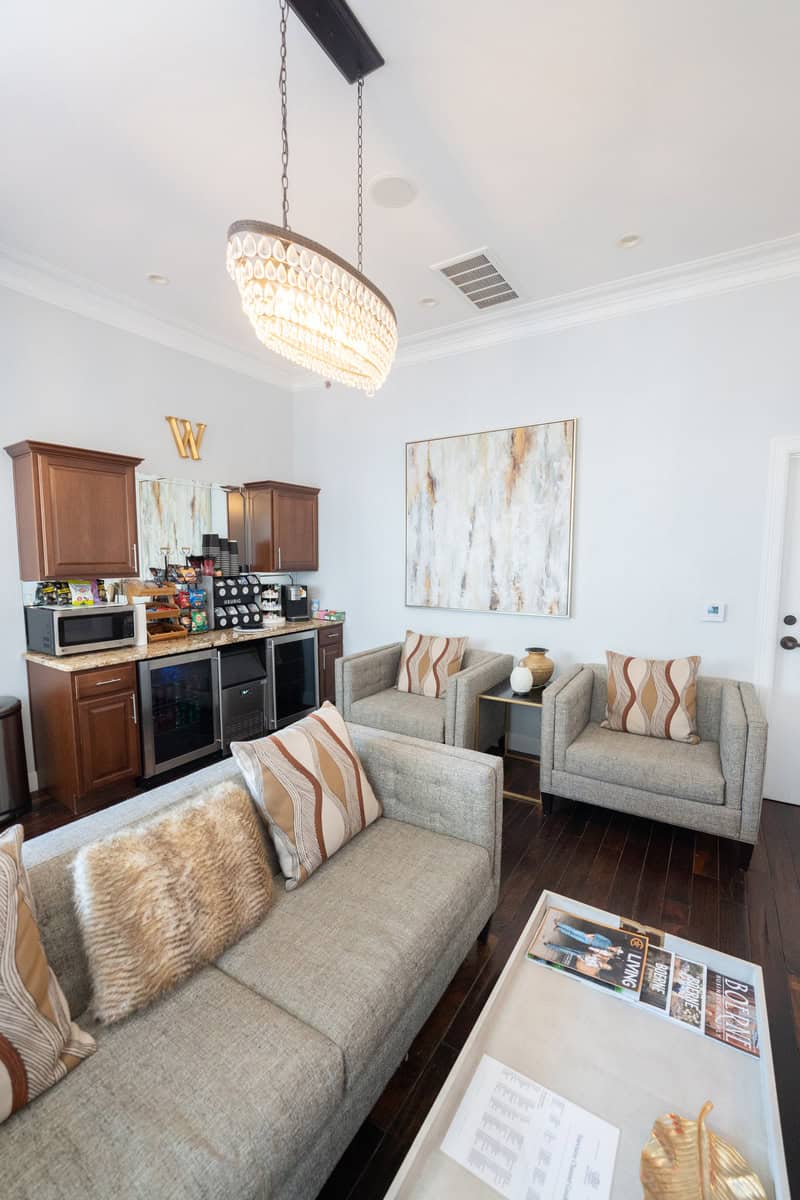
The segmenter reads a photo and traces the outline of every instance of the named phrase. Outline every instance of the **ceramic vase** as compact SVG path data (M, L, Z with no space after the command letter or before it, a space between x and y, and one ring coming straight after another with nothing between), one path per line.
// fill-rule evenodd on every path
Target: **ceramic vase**
M531 689L533 685L533 675L529 668L521 662L511 673L509 681L512 689L515 694L522 695L527 694Z
M520 665L526 667L531 673L533 682L532 686L542 687L549 681L553 674L555 665L552 660L548 658L546 649L539 647L528 647L526 657L521 660Z

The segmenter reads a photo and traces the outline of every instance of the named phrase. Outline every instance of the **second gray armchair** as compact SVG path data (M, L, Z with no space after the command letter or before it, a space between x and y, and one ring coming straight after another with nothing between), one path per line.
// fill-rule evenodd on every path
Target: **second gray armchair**
M467 650L462 661L462 670L450 677L445 696L438 699L401 691L396 687L403 644L399 642L337 659L335 667L336 706L347 721L427 740L473 749L476 698L480 694L509 676L514 664L513 656L478 650ZM485 747L492 745L502 733L502 715L492 711L481 723L481 739ZM501 721L496 728L493 721L498 715ZM494 710L501 706L486 706Z

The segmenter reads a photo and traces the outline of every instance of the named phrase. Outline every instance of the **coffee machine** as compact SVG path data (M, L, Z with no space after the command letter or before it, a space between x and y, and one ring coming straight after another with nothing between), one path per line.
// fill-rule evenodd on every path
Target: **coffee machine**
M307 587L303 585L293 585L282 585L281 590L283 614L287 621L306 621L310 619L310 600Z

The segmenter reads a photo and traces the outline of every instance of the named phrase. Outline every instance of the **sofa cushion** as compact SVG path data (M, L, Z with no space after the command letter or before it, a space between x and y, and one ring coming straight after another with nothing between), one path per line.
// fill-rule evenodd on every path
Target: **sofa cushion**
M419 634L407 629L396 685L399 691L438 699L446 694L449 678L460 671L467 639L463 637L450 637Z
M232 742L231 749L272 838L286 881L286 890L293 890L351 839L380 816L382 810L355 752L343 717L328 700L321 708L288 728L251 742Z
M84 1059L95 1052L95 1041L72 1021L68 1005L46 956L37 922L33 898L22 855L23 831L19 824L0 835L0 1122L61 1080Z
M445 742L446 698L437 699L398 691L395 687L378 692L352 703L350 715L353 722L371 727L437 742Z
M716 742L706 741L693 745L609 730L591 721L565 751L565 770L586 778L709 804L723 805L725 784L720 762L719 747Z
M343 1049L347 1079L366 1067L415 992L450 945L454 932L466 924L491 885L489 856L483 847L383 817L321 867L298 892L280 893L263 923L223 955L217 966L323 1034Z
M213 967L207 967L153 1007L119 1024L97 1030L98 1052L57 1087L10 1119L0 1130L3 1200L58 1200L65 1195L150 1200L161 1197L201 1200L266 1200L295 1165L298 1157L342 1101L344 1080L341 1051L325 1038Z
M665 660L644 659L607 651L608 677L608 691L606 715L603 725L607 729L693 744L700 740L697 733L697 676L701 659L697 656Z

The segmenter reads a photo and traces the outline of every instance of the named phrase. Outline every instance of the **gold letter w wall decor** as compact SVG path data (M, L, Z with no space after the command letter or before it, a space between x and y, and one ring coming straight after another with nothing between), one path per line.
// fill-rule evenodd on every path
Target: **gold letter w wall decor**
M205 423L198 423L194 433L191 421L184 419L179 419L173 416L169 416L165 418L170 425L175 442L179 453L182 458L190 457L195 460L200 460L200 447L206 427Z

